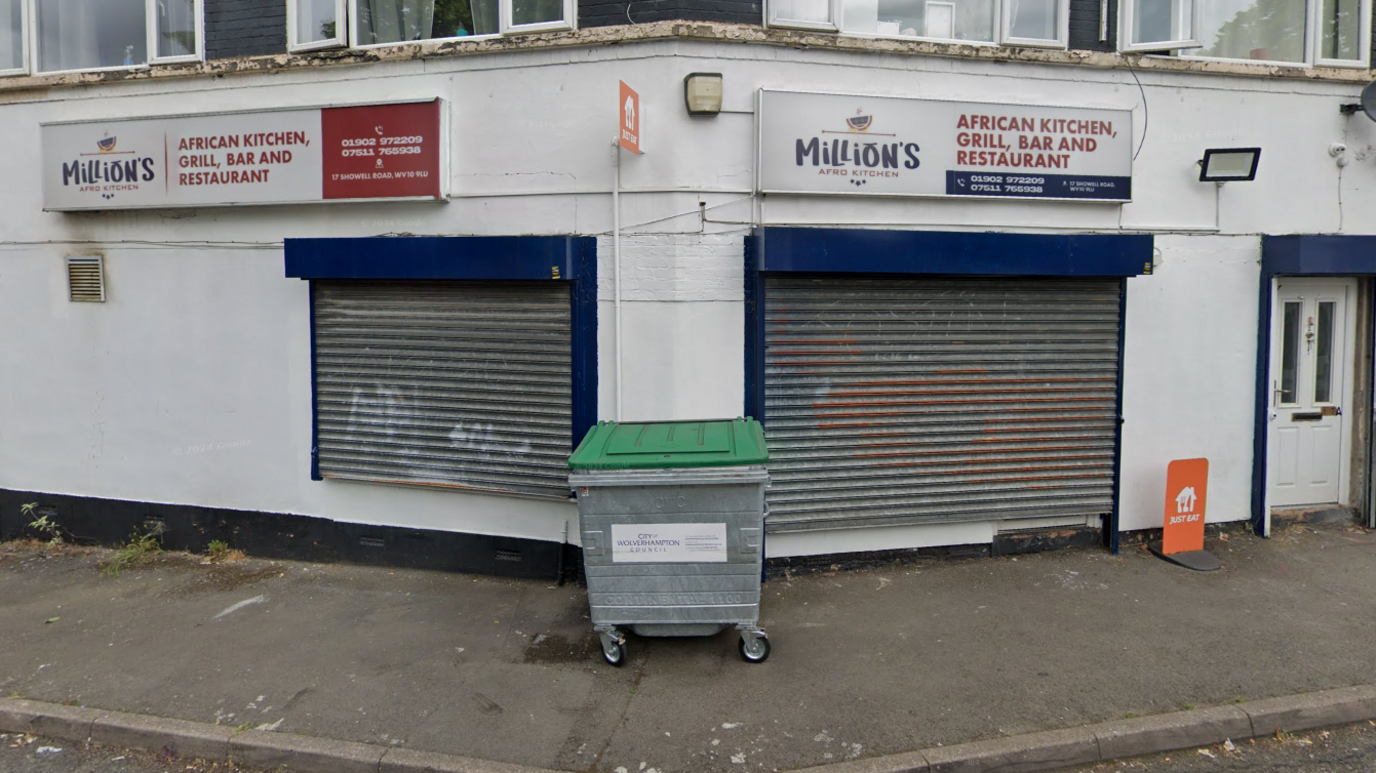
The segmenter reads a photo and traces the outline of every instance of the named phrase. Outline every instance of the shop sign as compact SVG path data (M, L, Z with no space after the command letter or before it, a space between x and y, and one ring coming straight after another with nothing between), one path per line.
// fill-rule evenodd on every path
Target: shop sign
M726 544L726 523L665 523L661 524L615 524L611 525L612 556L615 563L649 563L724 562L728 560Z
M762 90L760 96L760 191L767 193L837 194L1112 201L1131 200L1131 111L806 93Z
M619 85L618 113L619 129L618 136L620 147L634 154L641 154L641 133L640 128L641 122L640 99L638 93L622 80Z
M1204 546L1206 501L1209 463L1205 458L1173 460L1168 464L1161 553L1165 555L1203 550Z
M41 126L44 209L57 211L163 207L187 207L383 199L441 199L444 195L444 144L441 101L429 102L51 124Z

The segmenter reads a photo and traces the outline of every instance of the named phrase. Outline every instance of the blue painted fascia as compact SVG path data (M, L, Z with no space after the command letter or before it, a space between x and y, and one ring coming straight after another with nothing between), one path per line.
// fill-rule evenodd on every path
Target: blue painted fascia
M316 304L316 286L312 281L308 286L311 381L311 415L312 419L310 457L310 476L312 480L323 480L319 468L318 444L319 432L317 355L317 337L315 308Z
M1105 542L1111 553L1116 556L1119 552L1122 452L1123 405L1125 362L1125 356L1127 288L1127 279L1123 278L1120 282L1120 311L1118 345L1118 361L1115 403L1114 456L1114 484L1111 509L1106 526Z
M285 239L285 273L287 277L307 279L356 279L379 280L432 279L505 280L576 280L586 267L582 257L588 241L596 242L594 237L562 236L466 236L462 237L390 237Z
M1264 274L1298 276L1365 276L1376 275L1376 236L1304 235L1262 236L1262 266Z
M829 228L768 227L756 229L749 239L756 244L753 265L759 270L775 272L921 274L1019 276L1126 277L1150 273L1153 257L1153 236L1138 234L1035 234L880 230Z
M1258 291L1258 320L1256 361L1257 365L1254 400L1253 466L1251 492L1251 509L1250 524L1254 533L1259 536L1265 536L1265 502L1268 456L1267 450L1268 440L1267 434L1270 397L1268 388L1270 361L1270 340L1272 305L1272 290L1275 274L1267 270L1264 257L1260 275ZM1265 239L1263 239L1263 256L1265 255Z
M576 448L591 427L596 424L598 416L598 373L597 350L598 313L597 302L597 252L595 238L582 239L576 281L572 282L570 303L572 324L571 338L572 354L572 420L571 449Z
M766 426L764 387L764 284L757 267L763 240L754 234L745 239L744 257L744 350L743 354L744 392L743 416L752 417Z

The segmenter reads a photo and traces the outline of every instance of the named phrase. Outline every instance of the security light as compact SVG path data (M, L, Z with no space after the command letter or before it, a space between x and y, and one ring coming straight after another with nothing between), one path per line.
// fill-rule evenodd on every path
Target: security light
M1229 148L1205 149L1203 158L1200 162L1200 181L1210 182L1251 181L1255 179L1261 149L1257 147L1251 148Z
M684 89L685 101L688 113L693 116L716 115L722 110L722 75L718 73L704 73L698 72L687 75L684 80Z

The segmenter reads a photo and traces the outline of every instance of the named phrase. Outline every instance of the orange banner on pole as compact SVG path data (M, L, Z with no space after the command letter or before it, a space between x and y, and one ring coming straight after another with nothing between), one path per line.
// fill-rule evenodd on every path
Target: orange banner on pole
M620 85L618 108L619 120L619 136L620 146L626 150L636 154L641 154L641 113L638 93L629 87L625 82L621 80Z
M1168 464L1163 528L1162 555L1203 550L1209 460L1204 458L1173 460Z

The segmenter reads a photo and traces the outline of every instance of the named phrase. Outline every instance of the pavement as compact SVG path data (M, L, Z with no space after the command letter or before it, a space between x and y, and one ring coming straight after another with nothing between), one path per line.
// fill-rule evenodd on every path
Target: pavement
M440 573L249 559L217 562L174 553L112 577L100 570L111 551L0 543L0 732L38 734L303 771L593 771L611 773L825 769L826 773L1043 770L1376 717L1376 535L1343 520L1284 525L1267 541L1236 528L1210 537L1207 546L1224 564L1220 572L1191 572L1127 545L1120 555L1085 549L998 558L929 561L771 578L765 587L761 621L774 647L768 662L745 664L730 630L710 638L629 639L627 665L612 669L601 658L581 586Z

